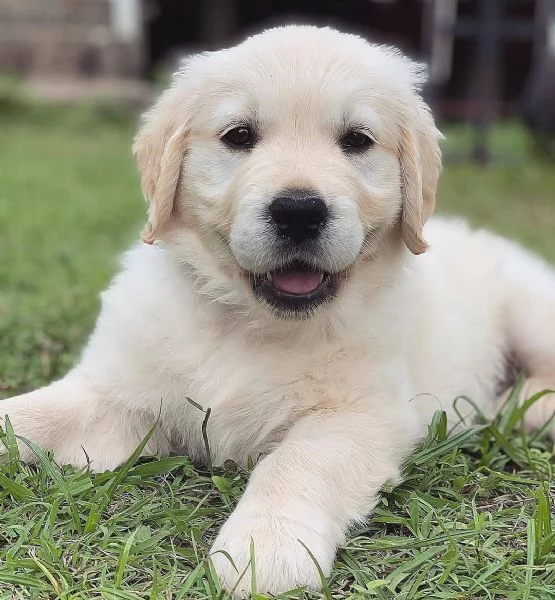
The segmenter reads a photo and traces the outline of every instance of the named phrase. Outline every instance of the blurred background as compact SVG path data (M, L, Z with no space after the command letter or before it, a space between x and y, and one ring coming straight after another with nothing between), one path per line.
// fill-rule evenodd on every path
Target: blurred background
M162 77L174 68L178 56L191 51L216 48L234 43L248 33L279 23L304 22L335 25L382 42L395 44L412 56L426 61L430 66L430 80L427 93L441 119L471 120L477 128L473 159L486 162L489 158L486 131L490 121L517 115L523 117L542 143L548 143L546 137L555 131L555 2L551 0L255 0L32 0L0 0L0 72L26 78L33 93L50 100L66 101L97 97L138 104L149 96L149 82Z
M439 212L462 215L476 225L488 227L519 240L555 262L555 0L0 0L0 396L35 386L66 370L91 328L98 306L98 293L117 269L116 255L137 238L145 213L130 149L139 114L167 82L180 57L188 52L223 47L267 26L295 22L333 25L375 40L396 45L411 56L430 64L430 80L425 92L445 133L445 167L438 196Z

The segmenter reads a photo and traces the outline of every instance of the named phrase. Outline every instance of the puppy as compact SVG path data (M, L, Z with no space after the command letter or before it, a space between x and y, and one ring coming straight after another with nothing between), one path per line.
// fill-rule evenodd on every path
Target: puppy
M538 258L486 232L471 232L462 222L433 221L423 228L433 211L440 167L439 133L419 93L424 77L422 68L395 51L328 28L287 27L268 30L231 49L198 55L186 60L170 87L146 116L134 146L149 208L144 242L126 254L123 269L106 292L96 328L78 364L65 378L43 389L2 402L0 414L9 416L16 432L52 452L58 462L111 470L127 459L162 413L144 454L160 456L182 447L198 462L205 458L200 424L204 416L187 398L211 410L207 438L216 464L230 458L242 465L261 456L242 499L216 538L211 556L223 585L245 596L250 588L249 559L253 540L258 591L277 593L301 585L319 588L320 579L309 549L327 575L348 527L372 511L383 483L399 481L401 463L423 434L435 409L446 409L453 425L458 423L450 404L457 395L469 395L487 416L496 410L509 359L517 361L528 377L525 395L555 386L555 273ZM554 412L554 396L545 396L526 414L526 427L539 427ZM32 461L34 456L22 445L22 459Z

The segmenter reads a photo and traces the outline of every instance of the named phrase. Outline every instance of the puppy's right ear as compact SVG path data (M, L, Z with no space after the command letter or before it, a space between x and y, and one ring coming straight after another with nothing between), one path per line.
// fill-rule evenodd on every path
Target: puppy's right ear
M180 72L174 79L173 85L165 91L157 102L143 117L143 123L134 141L133 148L141 178L141 187L146 200L149 204L147 225L143 233L143 240L151 245L159 235L167 226L171 217L180 176L182 161L185 153L191 113L191 101L182 79L184 73Z

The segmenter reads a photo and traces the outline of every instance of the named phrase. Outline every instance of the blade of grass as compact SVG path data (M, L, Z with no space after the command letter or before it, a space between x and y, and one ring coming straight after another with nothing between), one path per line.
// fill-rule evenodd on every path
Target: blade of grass
M77 531L81 531L82 525L80 515L72 494L60 470L51 460L44 451L29 440L19 436L18 437L36 456L40 465L48 474L55 483L63 495L68 504L71 516L75 527Z
M134 475L142 477L150 477L164 475L168 474L181 467L191 466L191 461L188 457L177 456L173 457L170 457L134 466L129 471L129 476Z
M322 589L324 595L327 600L333 600L331 592L327 578L324 573L318 561L312 552L304 542L299 539L297 541L303 546L306 551L313 562L318 572L321 581Z
M134 530L129 536L123 548L117 563L116 571L114 579L114 585L116 589L120 589L123 576L126 567L130 552L132 546L136 535L138 530Z
M0 428L0 439L6 448L8 453L9 465L8 469L10 475L14 475L17 469L20 459L17 441L11 422L8 415L4 415L4 429Z
M130 470L142 453L152 436L158 424L158 418L153 426L125 463L119 469L114 475L111 481L107 487L106 491L97 507L93 507L89 513L85 527L85 533L89 533L95 531L100 520L102 514L110 504L115 493L128 474Z
M30 498L36 498L35 494L31 490L25 486L10 479L4 475L0 473L0 489L4 489L12 496L14 500L19 501L24 501Z

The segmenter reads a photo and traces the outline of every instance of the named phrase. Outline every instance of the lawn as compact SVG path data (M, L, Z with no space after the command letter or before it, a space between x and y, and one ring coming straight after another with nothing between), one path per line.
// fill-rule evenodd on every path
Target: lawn
M116 114L76 110L0 115L0 398L30 389L62 375L73 362L92 327L99 306L98 294L116 271L118 253L137 238L145 212L129 148L134 126ZM515 430L521 415L513 405L493 425L481 425L455 438L447 438L440 414L431 428L429 438L407 464L405 484L385 492L378 507L365 524L353 531L339 553L333 573L322 594L299 591L282 596L287 598L470 599L554 600L555 596L555 493L552 444L542 435L526 436ZM19 464L9 431L5 442L12 450L0 458L0 599L202 599L223 597L206 559L211 539L240 496L247 476L230 465L211 473L197 469L184 457L127 464L120 472L95 475L57 466L41 453L37 468ZM462 163L448 167L443 175L438 203L442 212L458 214L517 238L555 262L555 168L530 156L523 132L514 125L496 130L493 142L500 161L486 171ZM468 134L453 129L445 145L450 152L462 152L468 144Z

